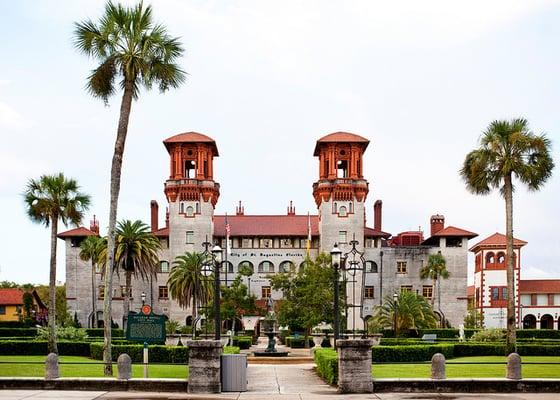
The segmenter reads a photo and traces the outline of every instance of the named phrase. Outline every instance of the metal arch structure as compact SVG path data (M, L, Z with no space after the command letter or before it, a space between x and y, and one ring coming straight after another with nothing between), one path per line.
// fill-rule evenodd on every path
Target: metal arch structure
M356 334L356 309L359 308L359 315L363 322L364 320L363 309L364 297L365 277L366 273L364 253L359 251L356 247L359 243L355 238L355 233L352 240L348 243L353 247L348 252L343 254L342 259L342 269L345 273L345 278L348 276L352 284L352 303L345 306L348 308L352 308L352 332L354 338ZM356 276L358 272L362 272L362 283L360 293L359 295L360 299L358 304L356 304ZM345 318L349 318L347 314Z

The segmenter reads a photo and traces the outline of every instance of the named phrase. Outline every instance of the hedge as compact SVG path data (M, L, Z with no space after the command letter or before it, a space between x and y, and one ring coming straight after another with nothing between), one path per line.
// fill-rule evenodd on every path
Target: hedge
M37 335L37 329L35 328L0 328L0 337L33 337Z
M89 328L91 329L86 329L86 334L87 332L88 337L104 337L104 329L102 328ZM114 328L111 330L112 334L111 332L112 337L124 337L124 333L123 329L118 329Z
M285 342L286 346L293 348L305 348L305 337L303 336L299 337L289 336L285 338ZM310 348L314 346L313 338L311 337L307 337L308 343L308 345Z
M372 346L372 362L403 362L426 361L430 361L432 357L435 353L442 353L447 358L453 357L453 344L438 344L434 345L421 345L399 346Z
M541 339L560 339L560 330L544 329L525 329L521 330L517 330L516 333L517 338L522 339L538 338Z
M48 341L33 341L0 341L0 355L48 355ZM90 357L90 344L86 342L64 342L62 341L57 343L58 350L60 355L80 356Z
M338 376L338 358L336 350L332 349L326 349L320 348L315 350L314 355L314 359L317 366L317 373L330 384L336 384Z
M177 346L151 345L153 346L149 346L149 361L155 363L188 363L188 347ZM120 354L127 353L131 358L133 363L141 363L143 360L143 345L139 344L129 344L125 345L112 345L112 357L113 361L117 360ZM103 343L89 343L91 359L99 360L103 360Z
M250 336L234 336L233 339L233 346L237 346L241 349L249 349L252 344L252 337Z

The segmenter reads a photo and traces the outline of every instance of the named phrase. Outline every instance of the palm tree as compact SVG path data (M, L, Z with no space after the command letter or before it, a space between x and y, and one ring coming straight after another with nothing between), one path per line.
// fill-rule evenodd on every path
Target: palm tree
M24 199L27 215L34 222L43 224L47 227L51 226L51 244L49 290L49 312L48 325L49 333L48 346L49 352L58 353L56 341L56 262L58 225L59 219L66 226L70 224L79 225L83 217L84 211L88 209L90 202L90 197L80 192L77 182L73 179L68 179L60 173L53 175L42 175L38 180L30 179L27 184L24 194Z
M118 222L116 233L115 267L118 271L123 270L125 273L125 290L123 302L123 329L126 329L128 314L130 310L131 281L133 274L136 279L140 278L143 280L147 279L151 276L157 276L157 269L159 262L159 257L158 252L161 248L161 244L158 238L153 235L148 225L139 220L133 222L129 220Z
M102 238L98 236L88 236L80 245L80 249L79 256L82 261L91 261L91 272L92 306L92 319L91 321L92 327L97 327L97 319L96 298L97 294L96 287L96 281L95 277L97 266L101 260L100 256L104 248L106 248L106 238Z
M438 309L440 311L441 317L442 328L443 327L444 321L443 315L441 312L441 301L440 288L441 286L440 279L448 279L450 275L449 271L446 268L446 260L444 256L439 252L437 254L433 254L429 255L428 261L426 265L421 268L420 273L420 279L431 279L433 283L433 288L435 289L437 283ZM434 309L435 303L435 297L432 292L431 303L432 309Z
M175 62L184 53L179 40L168 35L165 26L153 23L151 6L144 7L142 2L135 6L127 7L109 1L105 6L104 13L97 24L90 20L76 23L74 35L75 47L86 55L99 60L100 64L89 76L86 87L91 94L107 103L109 98L116 93L115 80L119 80L119 86L123 89L117 133L111 168L110 195L110 208L108 234L109 271L113 271L114 265L115 232L122 162L131 108L132 100L138 98L141 86L150 89L155 83L162 93L171 88L177 88L185 79L186 75ZM111 310L112 272L105 275L104 318L104 349L105 375L112 376L111 351Z
M396 337L404 330L434 328L437 324L437 319L430 305L423 296L407 291L402 291L395 300L389 295L384 298L384 303L380 306L376 306L376 312L372 319L371 323L379 327L387 328L394 327Z
M508 121L493 121L483 134L480 140L480 147L467 154L460 174L464 180L469 191L476 194L488 194L493 189L499 189L505 200L506 218L506 247L508 299L507 304L507 325L506 348L507 354L515 351L516 344L515 323L514 261L513 246L513 193L514 187L513 178L526 185L529 190L538 190L552 174L554 164L550 153L552 144L545 134L535 135L530 131L527 120L519 118Z
M193 325L195 323L197 315L197 308L199 304L208 304L211 299L213 291L212 279L203 276L202 269L205 262L205 255L196 252L190 253L188 252L183 255L177 256L170 271L167 283L171 298L178 302L181 307L186 308L191 304L192 308ZM195 332L195 326L193 326L193 336Z

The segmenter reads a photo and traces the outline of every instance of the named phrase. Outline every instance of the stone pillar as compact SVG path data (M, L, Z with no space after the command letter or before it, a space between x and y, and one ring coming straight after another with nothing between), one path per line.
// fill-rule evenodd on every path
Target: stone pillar
M445 362L446 362L444 355L440 353L433 354L431 361L431 378L439 380L442 379L446 379L446 366Z
M218 340L187 340L187 346L189 349L189 368L188 393L221 393L221 361L220 357L222 352L222 343Z
M373 393L373 381L371 372L372 364L372 355L371 348L374 342L372 339L339 339L336 343L338 350L338 391L341 393Z
M120 355L119 356L117 361L118 375L118 379L123 380L127 380L131 379L132 371L132 363L131 359L129 355L125 353L124 353Z
M59 372L58 355L54 353L50 353L47 357L45 363L45 379L48 380L58 379L60 376Z
M518 380L522 379L522 366L521 357L516 353L512 353L507 356L506 379Z

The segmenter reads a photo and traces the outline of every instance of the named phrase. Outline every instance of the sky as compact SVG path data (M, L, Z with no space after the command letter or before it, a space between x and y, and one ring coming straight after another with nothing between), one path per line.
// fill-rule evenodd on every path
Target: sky
M429 217L436 213L445 215L447 224L479 233L469 244L505 229L505 203L499 195L477 196L468 193L458 173L466 153L475 148L482 132L492 120L526 117L534 133L546 133L552 141L554 161L560 165L560 2L543 0L445 1L264 1L152 0L155 20L166 25L171 35L180 37L186 52L179 65L190 75L182 87L164 94L144 91L133 105L123 168L118 218L149 220L149 203L153 198L160 203L160 225L166 201L162 190L170 166L162 140L178 133L195 130L215 138L220 154L214 165L215 179L222 186L216 213L234 213L237 202L242 199L246 214L283 214L291 200L299 214L316 213L311 184L318 179L318 161L312 156L316 139L334 131L349 131L371 140L364 159L364 174L371 186L367 200L368 226L373 224L373 201L383 199L383 229L394 234L418 228L429 234ZM86 77L97 64L73 49L73 22L100 18L105 2L80 0L0 1L0 280L47 284L49 267L49 230L28 220L21 195L28 179L61 171L74 178L93 199L84 224L95 214L106 231L109 203L109 174L121 95L114 96L107 106L84 91ZM522 253L522 278L560 278L559 194L559 166L541 191L530 193L518 185L514 197L514 235L528 242ZM64 282L64 246L58 245L58 279Z

